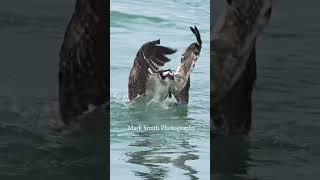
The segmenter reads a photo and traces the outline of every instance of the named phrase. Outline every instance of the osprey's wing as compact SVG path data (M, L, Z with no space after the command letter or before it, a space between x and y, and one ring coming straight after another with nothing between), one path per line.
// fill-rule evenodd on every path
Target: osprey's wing
M212 32L211 49L211 56L213 68L213 79L213 101L217 103L221 102L232 90L240 80L247 68L248 60L255 59L255 45L256 39L260 33L268 23L272 10L272 0L257 1L255 0L250 0L246 1L225 1L225 5L221 15L216 21Z
M176 52L176 50L168 47L160 46L160 40L155 40L157 41L152 41L144 44L139 50L134 61L133 66L131 70L129 78L128 87L129 100L131 101L135 99L136 97L144 95L146 89L146 85L151 73L151 72L155 72L159 70L159 67L163 66L166 63L170 61L170 60L166 55L172 54Z
M60 112L62 120L67 124L76 117L87 110L90 105L98 106L106 103L109 98L107 86L109 80L107 71L108 65L106 49L107 31L104 14L105 10L100 2L96 1L88 1L78 0L76 3L75 11L65 33L63 43L60 52L59 75L59 96Z
M233 57L232 55L228 54L220 54L214 51L213 54L213 101L217 103L227 96L227 95L235 86L242 76L248 66L246 65L250 62L247 61L254 60L255 62L255 49L253 45L252 50L251 50L243 56L241 57Z
M195 28L190 27L191 30L196 37L197 38L197 42L196 43L192 43L186 50L181 59L181 63L175 73L174 80L174 81L171 86L171 91L179 103L183 103L187 104L188 102L189 97L190 79L190 75L195 65L195 64L199 57L201 51L202 43L200 34L196 26Z

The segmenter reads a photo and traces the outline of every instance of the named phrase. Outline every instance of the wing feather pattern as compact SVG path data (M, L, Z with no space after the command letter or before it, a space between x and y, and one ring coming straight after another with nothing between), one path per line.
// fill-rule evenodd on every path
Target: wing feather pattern
M200 54L202 46L202 42L201 37L199 31L196 26L194 28L190 27L190 29L196 37L197 41L196 43L192 43L186 50L181 59L181 63L175 73L174 81L172 84L171 91L172 93L179 103L186 104L187 104L189 99L190 79L190 75Z
M149 68L153 72L159 71L159 67L161 67L165 65L165 63L169 62L171 60L165 55L169 55L172 54L176 52L176 50L168 47L160 46L160 39L158 40L149 42L144 44L139 50L134 61L129 77L128 88L129 100L131 101L135 99L136 97L144 95L146 90L146 85L150 75L150 73Z

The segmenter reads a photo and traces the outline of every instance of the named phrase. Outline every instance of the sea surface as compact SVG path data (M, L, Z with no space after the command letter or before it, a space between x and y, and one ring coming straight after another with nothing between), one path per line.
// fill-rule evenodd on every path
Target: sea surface
M235 137L227 138L216 138L213 147L213 180L243 180L247 179L270 180L282 180L286 179L297 180L305 179L316 180L320 178L320 143L319 139L320 135L320 70L319 52L320 32L320 25L318 21L320 14L318 10L319 1L311 0L306 3L296 0L287 1L278 0L273 3L273 9L269 25L257 40L257 78L253 103L253 127L250 135L245 141ZM214 15L217 16L221 10L221 0L216 0L212 6Z
M105 148L106 142L104 138L105 130L94 132L85 132L66 135L56 132L54 124L58 117L58 72L59 52L65 30L74 8L74 1L56 0L31 0L27 1L13 0L2 0L0 8L0 50L1 54L0 77L0 180L40 179L55 180L79 180L98 179L106 176L106 157Z
M210 117L209 112L210 104L210 72L209 43L210 21L209 1L197 0L193 1L181 0L155 1L145 0L138 1L120 0L114 0L110 1L111 9L110 15L111 59L111 119L110 146L111 150L110 159L110 171L112 180L123 179L168 179L172 180L197 179L210 179ZM128 103L127 87L129 74L136 54L141 46L146 42L161 39L161 45L177 48L178 52L171 56L172 61L165 66L175 70L180 62L181 55L188 46L197 40L188 27L197 25L203 40L202 52L191 77L190 100L188 106L171 106L175 102L174 98L162 103L153 103L148 106L142 105L134 105ZM195 129L185 131L161 130L161 125L177 127L192 127ZM158 126L160 130L144 130L132 131L127 126L140 126Z

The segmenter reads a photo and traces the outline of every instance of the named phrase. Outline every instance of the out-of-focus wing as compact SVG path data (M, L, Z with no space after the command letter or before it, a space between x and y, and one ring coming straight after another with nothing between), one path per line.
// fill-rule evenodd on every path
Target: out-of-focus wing
M211 43L211 51L213 70L210 72L213 72L213 101L217 103L221 102L231 91L239 81L247 67L248 61L251 57L254 50L256 40L258 36L268 23L272 10L272 0L257 0L235 1L225 0L224 8L221 15L217 20L211 35L212 38Z
M155 40L157 41L152 41L144 44L139 50L134 61L133 66L131 70L129 78L128 87L129 100L131 101L135 99L136 97L144 95L146 90L146 85L151 73L159 70L159 67L164 66L164 64L170 61L170 60L166 55L172 54L176 52L176 50L168 47L160 46L160 40Z
M107 18L103 2L95 0L91 1L81 0L77 0L76 4L75 11L65 33L64 40L60 52L59 75L59 98L61 118L65 124L69 124L71 120L75 120L75 117L90 109L89 107L97 106L105 104L109 99L109 95L107 85L109 82L107 70L108 66L108 56L106 52L107 46L107 28L105 20Z

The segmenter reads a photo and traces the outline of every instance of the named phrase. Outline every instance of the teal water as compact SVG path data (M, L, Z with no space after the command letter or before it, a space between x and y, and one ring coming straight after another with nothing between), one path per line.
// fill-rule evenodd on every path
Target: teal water
M210 27L209 20L209 0L185 1L181 0L171 1L136 1L112 0L110 16L111 58L111 110L110 115L111 119L110 144L111 153L110 158L110 167L111 179L186 179L209 179L210 167L210 132L209 101L210 97L209 41L209 31ZM188 26L197 26L202 36L203 46L199 60L191 76L190 103L186 106L170 106L174 99L161 103L152 104L147 107L128 104L127 87L129 73L136 54L141 45L148 41L160 39L162 45L177 48L178 52L173 55L170 63L165 66L175 70L180 61L181 55L188 46L196 40ZM169 127L191 127L195 130L156 130L158 129L135 131L129 130L127 125L132 126L144 125L149 127L165 125Z

